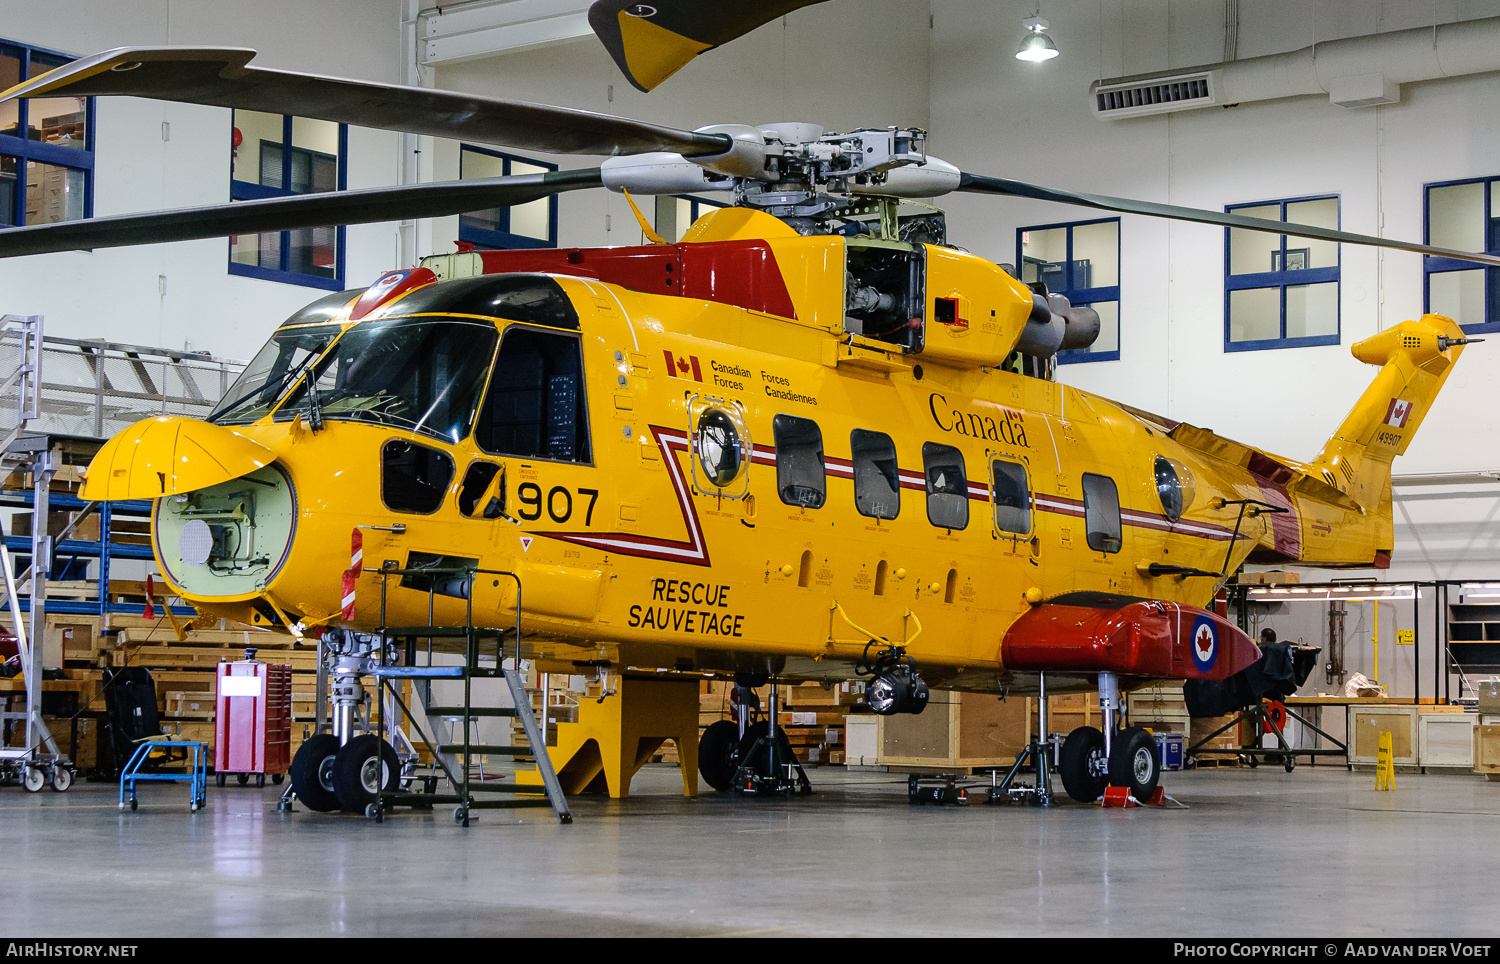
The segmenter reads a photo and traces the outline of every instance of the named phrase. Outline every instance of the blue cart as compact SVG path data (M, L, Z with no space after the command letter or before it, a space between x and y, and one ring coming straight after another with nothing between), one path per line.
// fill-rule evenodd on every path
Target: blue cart
M127 790L129 795L128 805L132 811L138 808L136 781L166 781L190 783L190 810L196 811L202 808L206 801L206 743L198 741L168 740L148 740L141 743L121 773L119 808L125 810ZM153 752L175 748L190 751L190 769L186 772L158 773L138 773Z

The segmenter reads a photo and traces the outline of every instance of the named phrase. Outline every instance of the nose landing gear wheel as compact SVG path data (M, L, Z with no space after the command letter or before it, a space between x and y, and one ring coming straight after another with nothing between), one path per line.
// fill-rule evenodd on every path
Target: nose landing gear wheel
M1085 726L1077 728L1070 733L1063 743L1059 769L1065 791L1073 799L1080 802L1093 802L1103 794L1108 782L1108 768L1104 753L1104 741L1102 732L1095 727Z
M721 792L729 789L739 765L740 757L740 738L737 724L727 720L720 720L707 727L700 741L698 758L700 772L705 782L714 789Z
M340 805L333 783L333 763L340 749L338 739L330 734L324 733L315 735L304 741L294 758L290 770L291 783L297 798L314 811L326 812L338 809Z
M391 792L397 789L400 772L400 764L391 745L374 734L365 734L351 740L337 752L333 765L333 787L339 803L345 811L359 813L376 801L377 792Z
M1116 787L1126 787L1137 800L1145 801L1155 792L1160 774L1160 758L1155 739L1152 734L1140 727L1130 727L1119 732L1114 741L1109 761L1109 781Z

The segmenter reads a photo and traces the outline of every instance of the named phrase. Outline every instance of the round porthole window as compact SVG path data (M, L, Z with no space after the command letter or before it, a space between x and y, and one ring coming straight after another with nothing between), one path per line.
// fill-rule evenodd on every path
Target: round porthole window
M1158 496L1166 518L1176 522L1192 502L1195 490L1194 482L1190 471L1181 463L1163 456L1157 456L1154 463L1154 475Z
M708 481L720 488L727 486L739 476L743 465L741 437L734 419L722 409L710 408L703 412L697 423L696 444L698 459Z

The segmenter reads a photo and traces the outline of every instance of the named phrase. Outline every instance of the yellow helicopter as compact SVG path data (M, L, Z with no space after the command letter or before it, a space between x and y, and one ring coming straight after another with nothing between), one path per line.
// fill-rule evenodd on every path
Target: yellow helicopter
M1252 640L1210 607L1218 588L1247 560L1339 567L1384 567L1392 546L1390 475L1467 342L1454 321L1431 315L1393 327L1352 347L1377 375L1321 452L1307 462L1283 458L1059 384L1050 377L1055 352L1089 344L1098 316L947 242L940 214L902 215L901 201L959 192L1017 196L1500 264L1500 259L1303 225L1047 188L963 171L927 154L922 130L892 128L833 134L807 124L722 125L689 132L575 110L250 67L253 51L228 48L122 48L81 59L0 96L141 95L610 158L596 169L296 197L0 231L0 256L450 214L600 186L644 195L731 190L735 204L705 214L677 244L443 255L310 305L282 323L209 419L146 419L109 441L88 471L87 499L152 499L155 558L172 591L205 613L298 633L321 627L369 633L393 625L517 625L522 654L548 664L801 679L867 678L866 697L876 712L920 712L930 685L993 693L1097 688L1110 724L1071 733L1060 754L1063 785L1076 800L1095 800L1109 782L1146 798L1160 776L1151 734L1115 724L1119 692L1153 678L1226 679L1259 657ZM723 723L705 734L697 765L719 789L741 776L746 744ZM436 573L470 572L450 586ZM318 743L325 764L340 748Z

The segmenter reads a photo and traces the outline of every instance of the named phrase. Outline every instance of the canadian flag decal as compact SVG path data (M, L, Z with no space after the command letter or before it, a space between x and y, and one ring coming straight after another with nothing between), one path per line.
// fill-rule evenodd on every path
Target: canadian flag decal
M1392 398L1384 423L1395 428L1405 428L1412 406L1412 402Z
M670 350L664 350L665 357L668 374L674 377L690 378L699 382L703 382L699 361L696 356L675 357Z

